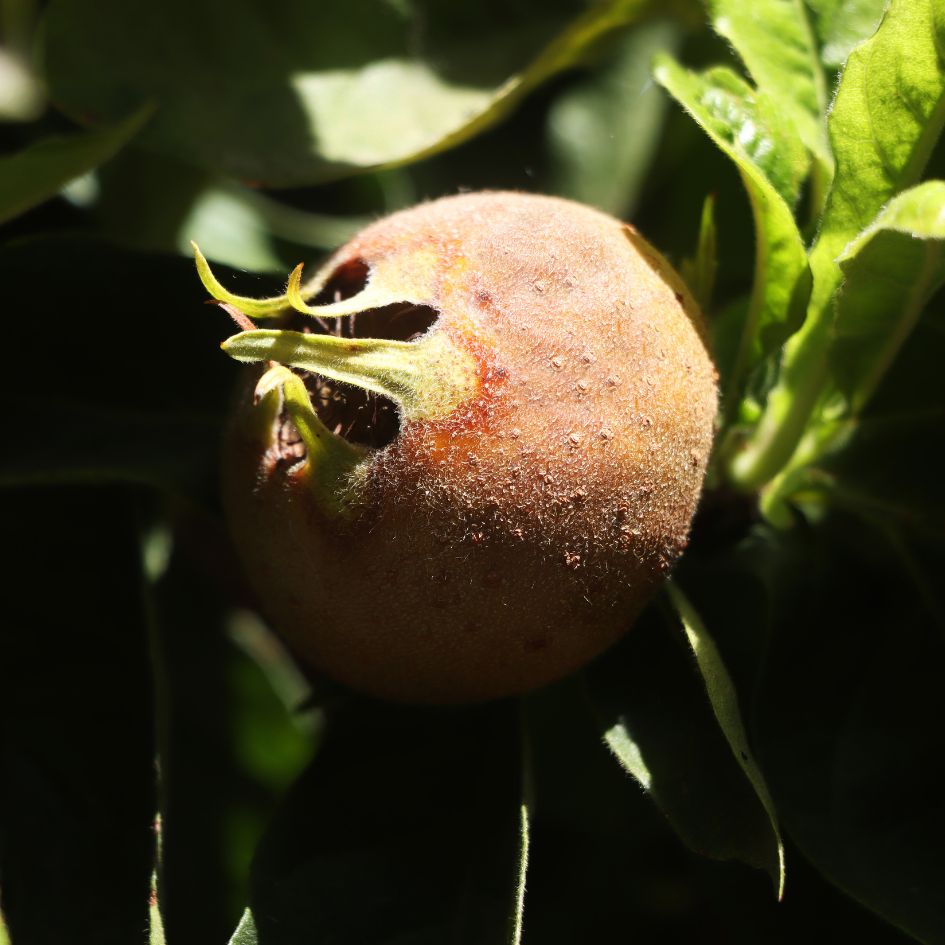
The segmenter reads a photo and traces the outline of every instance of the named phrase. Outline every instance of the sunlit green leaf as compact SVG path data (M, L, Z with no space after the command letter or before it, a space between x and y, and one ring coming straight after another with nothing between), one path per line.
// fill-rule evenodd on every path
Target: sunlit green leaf
M914 326L928 299L945 280L945 182L929 181L899 194L881 212L872 224L845 248L839 259L844 275L844 282L837 301L831 349L831 370L844 397L849 412L858 412L877 386Z
M247 908L242 917L235 931L229 942L229 945L258 945L259 939L254 918L251 910Z
M0 158L0 224L56 195L67 183L103 163L115 154L140 131L149 118L152 110L144 106L125 119L105 129L44 139L16 154Z
M730 41L745 63L757 87L776 102L784 123L793 123L800 138L822 166L828 179L832 168L832 157L827 142L825 120L827 97L824 77L802 0L758 0L749 4L739 0L710 0L713 24L718 32Z
M520 805L518 846L516 859L518 867L516 871L514 895L510 912L507 937L508 945L521 945L524 926L525 900L530 842L530 832L529 809L527 801L523 798Z
M166 941L157 898L153 896L150 906L149 918L150 922L149 935L150 933L149 945L166 945Z
M794 331L803 317L810 281L805 248L790 208L807 166L803 147L778 120L776 104L762 92L757 92L728 69L716 68L699 75L685 70L666 56L658 58L655 78L678 100L737 167L750 198L755 221L756 239L755 280L749 309L742 331L740 345L729 378L722 380L730 409L736 407L745 373Z
M520 738L520 790L517 841L513 867L514 889L511 898L506 934L506 945L521 945L523 937L526 895L531 844L531 809L534 803L533 764L527 710L523 702L519 716Z
M807 161L803 147L779 119L778 107L767 93L754 89L727 67L716 67L699 74L683 69L669 56L661 55L656 58L654 77L690 114L723 152L735 163L748 187L758 191L774 191L787 208L796 201L807 167Z
M659 21L641 27L629 34L606 64L556 98L548 113L548 146L550 187L555 193L593 205L621 217L632 210L659 139L659 133L666 107L666 99L652 83L650 65L655 52L673 50L679 43L679 28L671 22Z
M144 140L146 146L246 180L286 185L336 178L360 169L403 163L456 144L498 120L535 86L576 61L592 43L638 17L643 0L601 0L574 20L574 5L563 2L516 7L494 4L461 7L356 1L343 6L281 0L264 8L248 1L194 3L172 0L159 4L110 0L93 4L55 0L46 18L46 53L50 85L58 104L73 116L106 120L130 104L152 99L161 106ZM172 49L174 68L166 67Z
M820 53L823 63L829 67L836 68L841 67L855 46L872 35L879 23L886 5L886 0L804 0L812 16L813 26L821 47Z
M796 494L820 488L842 502L870 505L869 497L857 498L841 485L804 474L805 467L818 462L824 454L847 448L850 440L876 434L884 419L869 421L864 430L852 419L861 413L890 368L915 327L930 297L945 281L945 182L931 180L899 194L880 213L874 222L846 247L838 259L845 279L835 302L833 331L828 354L829 370L819 422L812 426L788 467L766 490L765 507L770 515L784 517L780 505ZM886 427L901 425L917 438L922 425L941 415L940 404L935 399L886 421ZM908 445L908 436L900 447Z
M939 51L945 44L945 4L940 0L893 0L877 33L854 51L847 63L829 118L828 127L837 162L837 172L811 259L815 283L811 315L817 315L839 282L840 273L837 261L846 244L872 223L876 215L890 199L914 182L922 172L945 122L945 65Z
M836 172L810 262L814 282L806 322L787 347L778 384L772 391L761 423L733 471L746 486L766 483L787 464L803 436L822 394L827 375L827 357L834 317L834 296L843 276L838 260L847 244L869 226L883 207L897 194L914 183L923 170L945 122L945 66L938 50L945 48L945 3L941 0L892 0L876 34L856 48L847 62L827 123L836 161Z

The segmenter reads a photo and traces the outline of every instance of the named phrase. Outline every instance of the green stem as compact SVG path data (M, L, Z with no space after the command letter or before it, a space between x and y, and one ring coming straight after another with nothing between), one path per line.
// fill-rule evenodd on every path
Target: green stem
M827 378L827 352L833 321L833 297L842 280L841 268L834 260L837 252L832 240L820 240L811 252L811 270L815 277L806 322L785 347L778 383L772 390L757 428L745 448L730 465L731 478L735 485L745 489L757 489L772 480L790 461L803 437L823 393Z
M779 383L772 391L759 424L747 447L735 458L731 466L732 481L743 489L756 489L771 481L790 461L805 432L822 393L827 376L826 363L826 345L829 337L830 323L829 310L808 322L808 330L797 338L797 343L786 347Z

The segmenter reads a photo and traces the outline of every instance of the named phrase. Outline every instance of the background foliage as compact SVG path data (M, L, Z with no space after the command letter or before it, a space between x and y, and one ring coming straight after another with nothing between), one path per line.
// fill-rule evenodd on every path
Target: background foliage
M8 557L0 665L3 772L0 788L0 938L18 945L130 943L561 943L636 940L728 942L945 942L945 809L942 798L945 638L943 465L945 314L935 293L945 277L945 159L938 141L945 115L945 4L934 0L726 0L697 2L362 0L340 4L198 0L1 0L0 14L0 273L8 338L0 499ZM709 317L724 396L712 470L689 550L666 593L626 639L581 675L515 702L455 710L393 709L303 676L259 617L230 550L216 496L218 444L236 368L217 348L228 329L222 312L207 307L188 252L192 238L238 292L268 296L298 261L313 262L374 217L422 199L483 187L558 192L630 219L684 271Z

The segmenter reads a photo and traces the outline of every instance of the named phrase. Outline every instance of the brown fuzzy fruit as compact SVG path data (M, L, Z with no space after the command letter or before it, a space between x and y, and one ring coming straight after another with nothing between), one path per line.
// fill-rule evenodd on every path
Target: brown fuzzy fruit
M696 305L674 271L632 228L595 210L559 199L498 191L442 199L395 214L372 225L335 254L311 286L301 287L297 270L285 298L255 303L230 296L201 268L211 292L260 318L294 303L315 331L247 331L223 346L237 359L268 362L270 370L255 368L256 397L244 397L228 440L224 499L236 544L266 614L302 660L359 690L384 698L417 703L458 703L495 698L530 690L579 668L626 632L685 546L709 455L716 404L716 374L705 348ZM399 400L399 429L388 401L350 386L345 381ZM341 338L319 333L328 320L346 326ZM304 370L306 389L278 362Z

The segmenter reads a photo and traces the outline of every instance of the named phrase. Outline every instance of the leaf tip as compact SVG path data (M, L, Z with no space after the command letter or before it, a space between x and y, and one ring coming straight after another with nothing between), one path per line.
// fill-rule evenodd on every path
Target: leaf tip
M299 263L292 271L287 282L286 293L289 302L294 310L304 313L308 313L309 309L302 297L301 290L301 280L304 267L304 263Z

